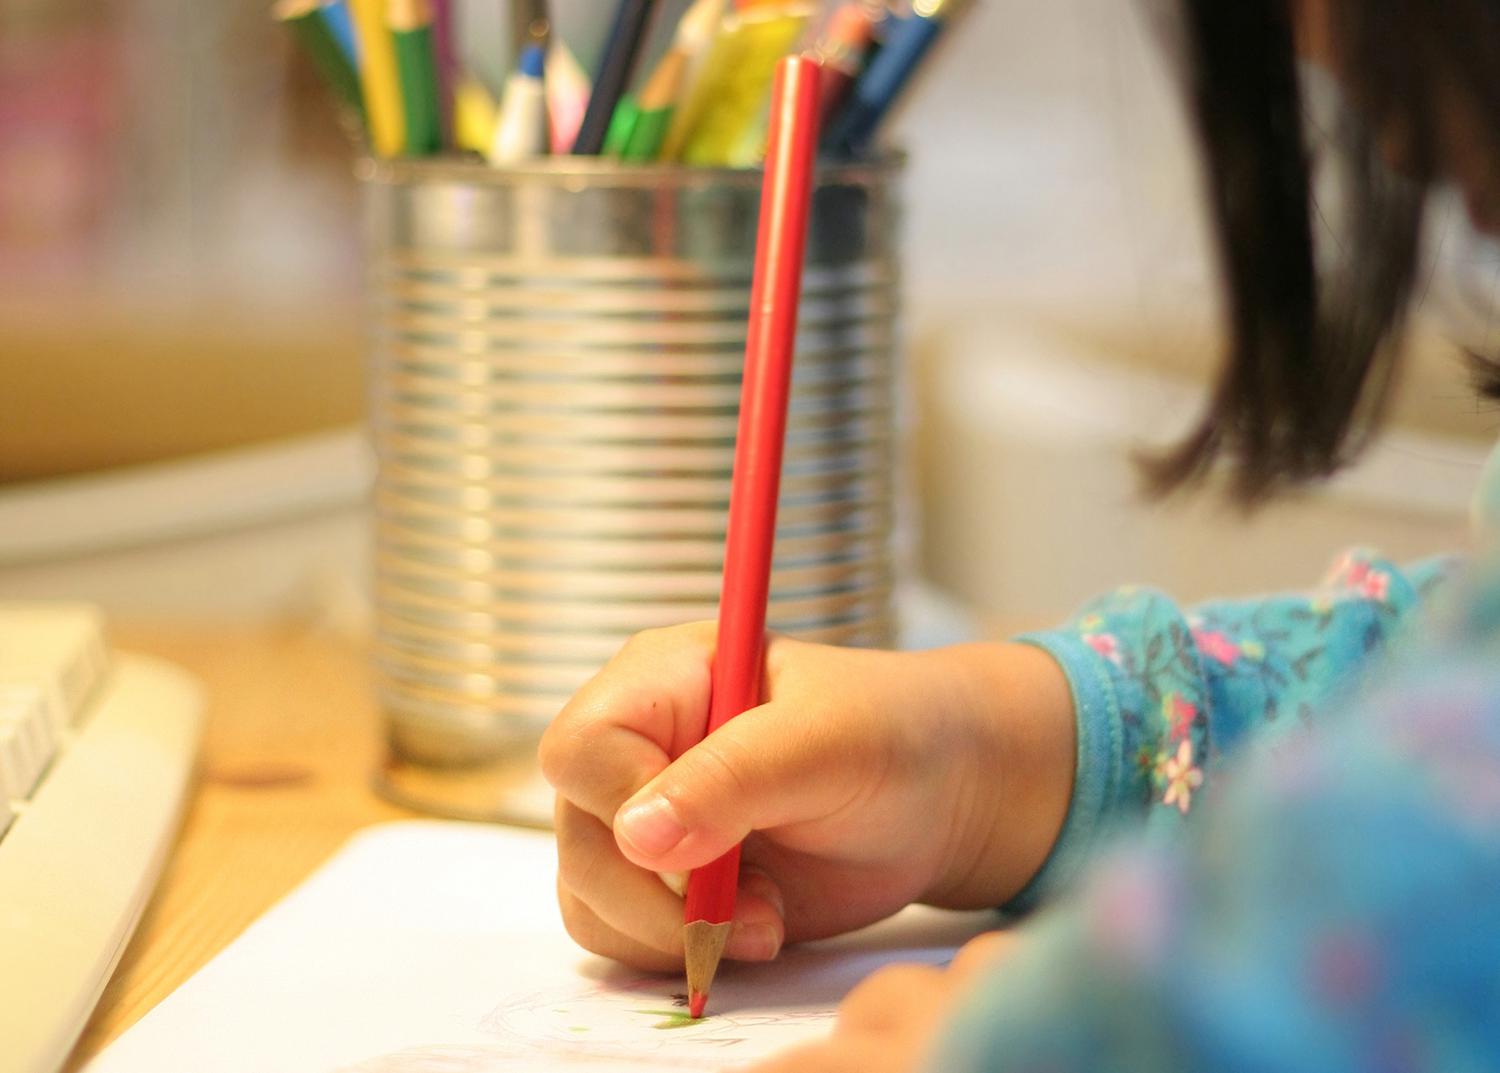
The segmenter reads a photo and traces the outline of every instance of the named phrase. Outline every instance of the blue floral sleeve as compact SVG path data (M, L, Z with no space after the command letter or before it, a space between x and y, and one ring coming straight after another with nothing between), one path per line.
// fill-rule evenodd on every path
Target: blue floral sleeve
M1156 590L1126 586L1095 601L1063 628L1020 638L1046 650L1060 663L1071 686L1076 709L1078 752L1073 799L1061 836L1039 874L1004 908L1013 914L1027 911L1052 892L1070 888L1111 830L1143 820L1155 828L1179 825L1199 800L1216 792L1216 773L1246 738L1261 738L1304 723L1381 650L1451 570L1452 559L1431 560L1404 570L1366 550L1342 554L1315 592L1258 599L1216 602L1187 611Z
M944 1028L928 1069L945 1073L1268 1070L1290 1073L1493 1069L1500 1050L1500 689L1500 574L1493 574L1481 596L1412 644L1308 726L1255 743L1193 825L1173 839L1142 832L1114 846L1074 894L1029 921L1013 954L982 978ZM1281 699L1299 679L1295 663L1328 664L1382 642L1386 616L1399 616L1402 585L1413 599L1422 585L1366 556L1347 560L1326 604L1306 608L1310 621L1283 612L1259 619L1250 604L1206 609L1199 627L1182 616L1177 629L1223 634L1222 657L1191 645L1207 676L1190 703L1231 704L1242 692L1262 714L1270 703L1278 721L1301 722ZM1182 814L1172 781L1188 769L1150 778L1150 810ZM1397 607L1339 619L1337 604L1363 588ZM1335 620L1276 655L1286 623L1319 623L1326 614ZM1161 752L1217 728L1213 717L1190 736L1164 734ZM1213 760L1204 779L1185 782L1194 811L1212 779ZM1246 643L1266 646L1258 671L1240 667ZM1101 614L1100 627L1120 627L1127 619ZM1080 621L1072 637L1099 635Z

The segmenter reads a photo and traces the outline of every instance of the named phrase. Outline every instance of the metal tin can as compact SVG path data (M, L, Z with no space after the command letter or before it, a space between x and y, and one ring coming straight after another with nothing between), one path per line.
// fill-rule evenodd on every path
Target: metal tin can
M363 164L370 297L370 420L378 467L374 504L377 688L391 743L383 788L403 800L449 814L543 821L501 770L530 755L548 720L633 632L716 616L760 192L759 171L620 165L597 159L555 158L505 170L454 162L371 160ZM893 640L894 391L898 301L896 185L902 160L891 158L822 167L813 194L768 619L772 628L812 640L881 646Z

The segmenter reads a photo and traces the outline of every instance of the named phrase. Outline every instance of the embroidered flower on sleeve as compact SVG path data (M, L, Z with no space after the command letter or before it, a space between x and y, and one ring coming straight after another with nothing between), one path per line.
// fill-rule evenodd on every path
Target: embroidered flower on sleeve
M1193 630L1193 637L1198 647L1205 655L1226 666L1234 666L1241 654L1241 648L1222 632L1205 630Z
M1175 756L1169 757L1163 754L1159 767L1166 789L1161 803L1167 806L1176 806L1183 815L1189 811L1192 792L1203 784L1203 772L1193 765L1193 750L1190 740L1183 739Z
M1374 567L1360 557L1346 553L1336 561L1325 581L1325 588L1349 591L1378 602L1384 602L1388 599L1390 579L1389 573Z
M1118 666L1122 664L1122 658L1117 640L1112 634L1104 633L1086 634L1082 640L1096 652Z
M1173 691L1162 696L1161 714L1169 729L1169 735L1172 740L1185 739L1189 736L1193 722L1197 715L1197 708Z
M1357 567L1362 565L1353 552L1345 552L1340 554L1329 568L1322 582L1322 588L1336 588L1346 584L1351 572Z
M1382 603L1388 599L1389 591L1389 575L1384 571L1376 569L1367 569L1361 579L1357 589L1363 596Z

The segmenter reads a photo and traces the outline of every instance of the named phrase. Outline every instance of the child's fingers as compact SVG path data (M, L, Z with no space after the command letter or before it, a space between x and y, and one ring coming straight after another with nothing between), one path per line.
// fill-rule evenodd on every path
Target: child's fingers
M949 966L949 970L957 980L965 980L987 969L1005 956L1020 939L1015 931L991 931L972 939L960 948Z
M606 958L619 961L645 971L670 973L682 971L683 957L680 951L674 954L658 950L629 938L604 923L593 910L568 890L558 878L558 902L566 929L573 940L585 949Z
M597 942L628 949L630 944L671 956L680 966L682 945L683 903L655 875L621 858L609 828L582 810L561 801L557 811L560 887L587 909L592 917L582 922ZM742 882L726 956L743 960L768 960L778 952L785 934L779 892L766 874L748 869ZM580 942L601 953L608 952L574 934ZM596 922L614 934L606 936L595 926ZM624 958L641 965L638 957Z
M710 622L645 632L632 637L610 663L574 695L548 727L538 751L544 775L559 793L607 823L622 802L658 773L676 753L701 736L708 709L714 628Z
M869 744L850 735L848 725L832 720L808 720L806 712L786 702L773 701L740 715L685 752L624 804L612 822L622 852L635 863L656 871L684 870L704 865L743 840L750 832L824 818L847 806L869 782Z
M888 1046L880 1038L851 1043L847 1041L834 1042L825 1040L801 1045L746 1068L743 1073L872 1073L893 1068Z
M565 889L583 903L611 929L651 949L676 956L681 961L683 902L653 873L628 862L619 855L610 830L590 814L564 801L559 803L556 816L560 882Z
M878 970L855 987L839 1006L836 1033L878 1033L897 1029L930 1010L935 1014L940 1001L945 998L949 987L942 970L929 965L895 964Z

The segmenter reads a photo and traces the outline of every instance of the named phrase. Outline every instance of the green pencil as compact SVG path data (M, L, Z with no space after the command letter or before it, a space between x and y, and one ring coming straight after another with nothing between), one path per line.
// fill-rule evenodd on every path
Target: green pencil
M626 149L641 115L641 109L635 98L629 94L620 98L611 117L600 152L601 156L620 156Z
M387 21L394 44L405 125L405 146L407 155L424 156L437 153L441 149L442 127L438 82L432 35L432 12L428 0L388 0Z
M620 154L624 160L651 161L656 159L672 118L686 66L687 58L683 53L674 49L666 54L643 88L639 97L639 115Z
M339 99L359 113L362 124L365 120L364 102L357 73L335 37L327 21L319 12L320 0L280 0L273 7L273 17L287 27Z

